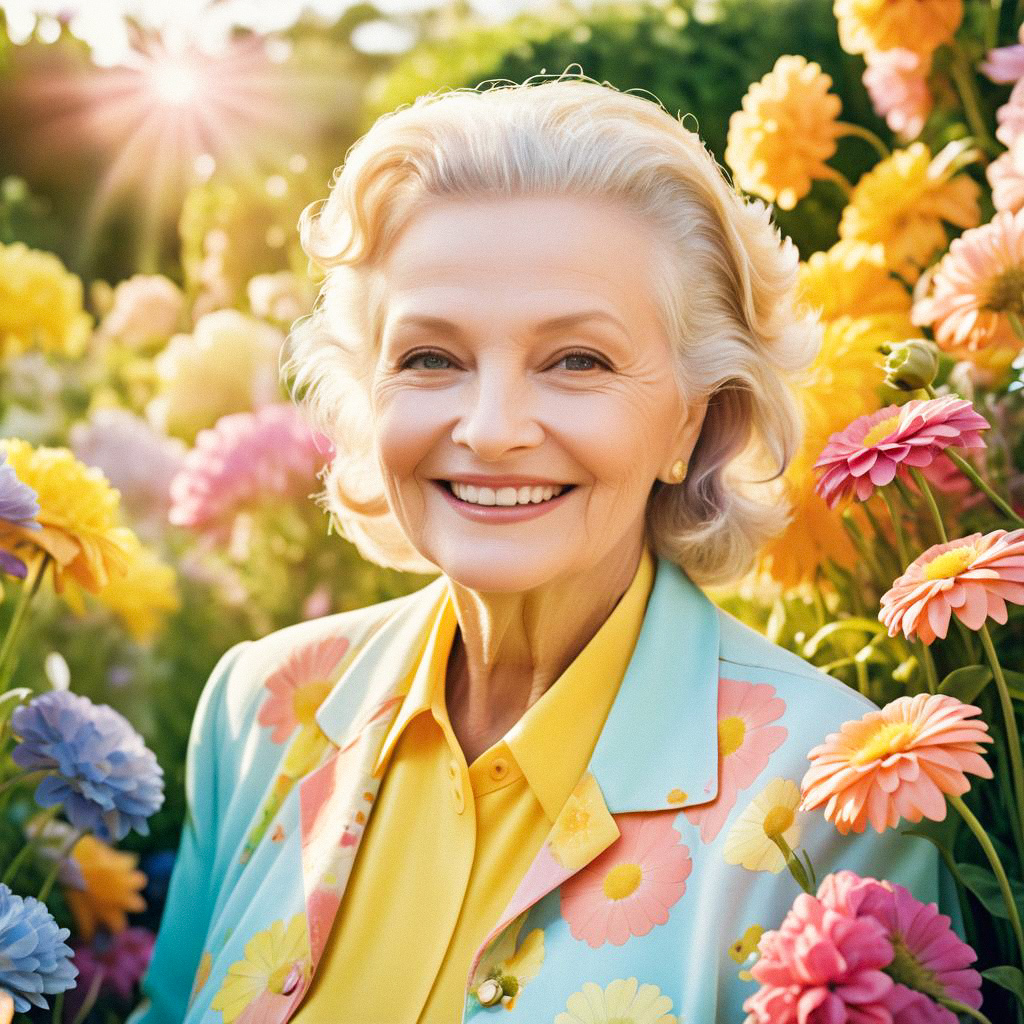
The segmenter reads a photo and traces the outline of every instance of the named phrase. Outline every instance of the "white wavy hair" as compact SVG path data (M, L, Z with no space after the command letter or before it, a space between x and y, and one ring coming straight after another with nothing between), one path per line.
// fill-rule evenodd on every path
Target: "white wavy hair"
M412 547L388 505L375 449L370 386L380 347L384 311L378 267L399 233L423 205L444 197L455 199L561 194L620 202L647 220L661 240L653 286L675 357L677 384L686 403L709 397L706 417L682 485L653 484L646 513L647 537L657 554L678 564L699 584L723 583L747 571L762 543L784 526L788 511L778 480L800 443L801 423L794 388L820 345L820 325L795 299L798 252L772 225L770 209L735 192L701 139L655 101L577 75L438 92L381 117L353 147L333 177L328 198L304 209L299 224L302 248L325 277L313 312L293 325L281 371L294 399L337 447L318 500L366 560L418 573L439 570Z

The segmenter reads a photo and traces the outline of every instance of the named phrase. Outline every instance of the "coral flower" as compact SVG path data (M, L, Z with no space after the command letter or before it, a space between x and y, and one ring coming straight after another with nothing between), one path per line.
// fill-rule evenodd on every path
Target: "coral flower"
M112 933L118 933L127 927L126 914L145 910L146 904L141 894L146 884L146 875L137 869L138 855L116 850L93 836L83 836L75 845L71 855L81 872L84 882L83 890L67 889L65 895L79 933L88 943L101 927Z
M910 565L882 598L879 617L893 637L901 630L909 639L916 635L927 645L937 637L946 638L952 612L970 629L977 630L991 617L1001 624L1007 621L1006 601L1024 605L1024 528L1009 532L1000 529L984 535L978 533L929 548Z
M54 583L57 593L63 593L65 578L70 578L92 594L101 590L113 576L127 571L130 559L131 530L118 525L119 493L99 470L84 465L66 448L34 447L24 440L13 438L0 441L0 446L19 479L36 492L40 508L36 517L42 530L0 521L0 547L10 550L16 546L33 546L48 553L53 559Z
M949 144L933 157L926 145L916 142L881 161L859 180L842 215L839 232L841 238L883 244L888 266L908 281L914 281L936 252L947 247L946 223L962 229L974 227L980 222L979 187L969 176L955 173L974 157L969 144L961 140Z
M574 938L585 941L595 949L607 942L620 947L632 936L646 935L656 926L668 921L670 909L683 895L692 867L689 849L680 842L680 834L664 814L629 814L619 819L620 839L562 886L561 910Z
M788 210L809 192L813 179L830 177L832 172L825 162L836 152L836 141L843 131L837 120L841 109L841 100L829 91L833 81L817 64L797 55L784 55L778 59L771 72L750 87L742 102L742 109L733 113L730 119L725 157L740 187Z
M877 114L884 118L891 131L905 139L913 139L920 135L933 106L933 101L928 86L929 58L902 47L881 51L869 51L866 55L867 66L862 78Z
M814 309L822 320L828 322L843 316L860 318L876 314L910 314L911 305L908 289L887 269L884 246L857 241L839 241L828 250L814 253L801 265L798 278L800 299Z
M966 400L945 396L937 399L912 400L901 406L892 405L853 421L845 430L833 435L815 465L822 474L816 489L831 508L852 491L862 501L870 497L876 487L889 485L903 467L924 467L930 465L941 451L951 446L966 448L985 448L979 432L989 428L989 423Z
M931 326L939 346L950 352L974 351L983 347L1020 346L1007 314L1024 315L1024 212L1000 212L986 225L967 232L953 241L931 278L931 293L915 302L913 317L916 325Z
M842 48L851 54L865 54L871 51L883 51L901 47L910 47L922 55L929 55L939 46L951 41L963 18L963 0L835 0L834 12L838 22L839 35Z
M946 816L946 795L963 795L970 787L965 772L991 779L992 771L982 756L982 743L991 741L985 721L974 718L981 710L942 693L900 697L879 711L871 711L859 720L847 722L807 754L811 764L801 784L803 811L824 806L824 814L843 835L863 832L869 822L879 833L903 820L918 822L924 817L941 822Z

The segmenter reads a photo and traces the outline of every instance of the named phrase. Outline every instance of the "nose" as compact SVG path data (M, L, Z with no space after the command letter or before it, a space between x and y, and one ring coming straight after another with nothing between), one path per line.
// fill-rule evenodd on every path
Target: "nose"
M529 383L522 371L506 363L478 369L472 384L463 391L451 440L469 448L484 461L497 462L507 453L517 449L535 447L543 440L544 432L535 415L535 406Z

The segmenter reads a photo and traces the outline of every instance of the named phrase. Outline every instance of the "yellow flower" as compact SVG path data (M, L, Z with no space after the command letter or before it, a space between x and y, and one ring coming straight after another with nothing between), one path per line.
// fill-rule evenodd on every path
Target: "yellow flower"
M92 322L90 317L83 309L83 287L80 279L68 271L54 254L28 248L21 242L0 245L0 359L7 359L37 347L46 352L70 356L81 355L89 338Z
M582 989L570 995L567 1001L567 1012L560 1013L555 1017L554 1024L677 1024L677 1017L669 1012L672 1008L672 999L661 992L659 987L651 983L640 984L635 976L627 979L616 979L604 988L592 981L585 982Z
M125 574L111 577L108 583L95 595L98 601L115 613L135 639L142 644L152 640L162 624L165 615L177 611L181 605L175 570L161 561L156 553L142 545L133 532L128 538L128 562Z
M250 1006L268 994L280 994L293 972L306 976L310 969L310 958L306 914L301 912L291 918L286 927L282 920L275 921L270 928L255 934L245 946L243 959L230 966L220 988L211 1003L211 1009L223 1013L223 1024L230 1024L241 1017Z
M280 331L264 322L234 310L224 309L206 314L196 323L193 333L175 335L155 360L159 393L147 404L146 415L156 427L191 443L200 429L212 426L223 415L243 411L281 400L278 368L279 356L284 337Z
M117 850L93 836L84 836L75 844L71 855L80 869L85 882L85 890L67 889L65 895L77 929L85 940L90 940L100 926L115 934L127 926L126 913L144 910L146 905L141 893L146 883L146 875L137 869L138 857L134 854Z
M968 176L955 173L972 158L961 142L953 142L933 158L926 144L917 142L881 161L859 180L842 215L838 233L842 239L879 243L884 247L889 268L913 283L932 257L947 244L946 223L965 230L980 223L979 186Z
M201 956L194 978L191 992L189 998L188 1007L191 1008L196 998L203 988L209 979L212 967L213 960L212 955L209 951L204 951Z
M930 55L938 46L951 41L963 18L962 0L835 0L834 12L837 19L841 46L849 53L856 54L900 48L910 49L921 55Z
M801 799L798 785L790 779L774 778L745 809L732 827L727 837L723 853L726 863L739 865L750 871L764 871L779 873L785 866L785 858L772 836L780 836L792 850L799 844L801 827L797 817L797 809Z
M512 1010L524 985L533 980L543 964L545 953L543 929L532 929L519 944L519 938L527 916L525 912L503 930L477 966L472 982L473 992L489 979L497 982L504 994L499 999L508 1010Z
M5 523L0 526L0 546L12 552L15 547L34 546L52 556L54 586L58 593L64 593L65 579L71 579L93 595L105 587L113 576L128 571L131 558L132 530L117 525L120 495L99 469L82 464L67 448L34 447L23 439L0 439L0 444L19 479L37 491L40 508L37 518L44 528L40 530L28 530Z
M778 59L772 71L751 86L742 101L742 109L733 113L730 119L725 157L738 186L788 210L809 192L813 179L831 177L832 171L825 163L836 151L836 140L843 132L837 120L842 103L830 90L833 81L817 64L797 55L784 55Z
M597 852L606 848L619 836L619 830L608 810L596 781L592 774L588 772L580 780L556 819L548 839L550 850L556 861L568 870L575 871L591 861Z
M911 299L909 290L887 269L884 246L858 241L839 241L828 250L815 253L799 268L799 289L802 300L815 310L824 322L841 316L860 317L880 313L910 313Z

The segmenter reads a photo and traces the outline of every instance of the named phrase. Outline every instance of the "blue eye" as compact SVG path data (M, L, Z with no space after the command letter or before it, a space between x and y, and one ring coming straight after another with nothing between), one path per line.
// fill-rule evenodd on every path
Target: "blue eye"
M570 352L560 358L559 364L572 360L583 361L591 365L571 367L567 367L571 369L582 370L589 370L595 367L603 367L607 368L607 364L590 353L584 352Z
M427 350L426 351L416 352L407 357L400 366L404 369L415 368L414 365L418 360L434 360L446 365L438 365L436 362L431 365L425 365L420 368L431 370L432 369L445 369L451 363L446 357L435 351Z

